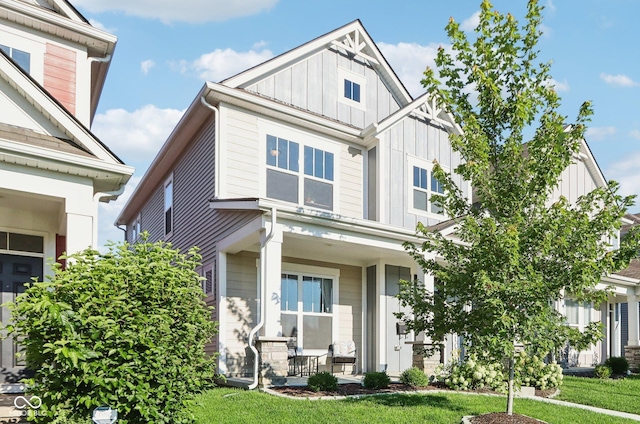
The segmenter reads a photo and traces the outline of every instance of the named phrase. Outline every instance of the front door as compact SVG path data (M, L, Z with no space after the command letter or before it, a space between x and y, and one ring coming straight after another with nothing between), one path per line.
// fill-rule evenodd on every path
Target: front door
M43 275L43 259L38 257L34 257L4 254L0 254L0 269L1 303L9 302L13 302L17 296L25 290L24 284L31 281L31 277L38 277L39 281L42 281ZM25 377L25 366L15 357L18 350L18 346L12 338L5 338L0 343L0 383L17 383L21 378ZM11 321L11 315L8 307L4 306L0 310L0 319L4 326Z
M411 340L411 335L406 330L401 321L392 314L402 312L407 313L410 311L406 308L402 308L397 297L400 287L400 280L411 281L411 276L410 269L405 267L386 265L385 270L385 287L387 319L386 338L386 355L387 361L386 372L393 374L398 374L412 366L412 345L405 343Z

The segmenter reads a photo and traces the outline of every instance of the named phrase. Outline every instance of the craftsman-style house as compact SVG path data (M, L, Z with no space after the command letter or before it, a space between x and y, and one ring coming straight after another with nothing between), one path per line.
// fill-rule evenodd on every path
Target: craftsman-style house
M334 342L356 342L355 370L398 373L414 365L413 347L429 342L406 332L393 315L399 307L396 297L400 280L417 277L433 288L433 277L424 273L402 248L403 241L414 240L418 221L444 233L455 231L437 205L430 203L430 195L442 190L431 174L434 161L453 171L461 160L449 145L449 134L461 131L452 118L427 94L413 100L360 22L355 21L220 83L206 82L159 153L115 223L127 226L126 239L134 243L143 231L148 231L152 240L163 239L184 250L194 245L201 247L203 286L209 304L217 306L214 319L219 321L219 333L209 350L218 353L219 371L231 378L248 378L249 387L283 380L291 350L322 368L328 362L327 347ZM585 150L570 170L562 194L601 183L601 175L585 144ZM471 187L458 176L456 182L471 202ZM457 337L448 337L445 356L457 347ZM575 325L582 325L586 314L579 311ZM574 173L585 182L568 181Z
M118 197L133 171L88 130L95 113L116 41L115 37L90 25L66 0L0 0L0 281L2 285L2 302L13 300L31 277L41 278L49 273L47 261L62 254L97 246L97 220L98 202L107 202ZM2 391L18 389L10 384L19 381L23 367L15 361L16 345L11 339L2 341L0 359ZM8 310L3 307L1 321L8 323Z

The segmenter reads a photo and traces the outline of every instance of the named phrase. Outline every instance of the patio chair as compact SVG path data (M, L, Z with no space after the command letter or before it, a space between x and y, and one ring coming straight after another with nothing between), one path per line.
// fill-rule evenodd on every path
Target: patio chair
M293 376L298 374L298 366L300 366L300 361L298 361L298 355L297 338L293 337L287 341L288 363L288 375Z
M350 341L335 341L330 345L329 345L327 357L330 364L331 373L333 374L335 364L341 365L344 373L344 364L353 364L353 373L357 373L357 349L354 341Z

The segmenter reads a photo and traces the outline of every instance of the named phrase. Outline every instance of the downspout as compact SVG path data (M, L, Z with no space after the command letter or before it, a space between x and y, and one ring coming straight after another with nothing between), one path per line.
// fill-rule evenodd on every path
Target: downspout
M267 262L263 256L262 258L262 252L264 248L271 240L275 234L276 216L276 211L275 207L271 207L271 227L270 232L266 238L261 244L261 256L260 265L261 271L260 280L260 284L258 292L260 305L260 310L259 321L255 327L250 331L248 339L248 345L254 355L254 380L248 387L249 391L255 389L258 385L259 359L259 353L254 345L253 340L256 336L259 330L263 327L266 315L266 310L265 306L266 300L266 279L267 275L266 271L267 267Z
M218 164L222 163L220 160L219 155L220 149L219 144L220 136L219 138L220 124L219 119L220 113L218 108L208 103L203 95L200 99L202 104L206 107L210 109L214 112L214 138L214 198L219 198L220 194L219 190L220 188L220 184L219 180L220 170Z
M88 59L90 63L97 62L105 63L110 61L111 60L111 56L112 55L108 54L104 57L88 57Z

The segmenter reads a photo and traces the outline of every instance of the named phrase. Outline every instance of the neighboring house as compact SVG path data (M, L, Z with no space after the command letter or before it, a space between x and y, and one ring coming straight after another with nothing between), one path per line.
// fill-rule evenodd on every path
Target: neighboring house
M2 302L10 301L25 288L23 284L32 277L42 278L50 272L47 260L57 258L64 252L74 252L89 247L97 247L97 222L98 202L107 202L118 197L133 172L88 130L94 116L116 41L115 37L91 26L66 0L0 0L0 132L0 281L2 285ZM15 361L16 346L12 339L2 341L0 359L2 390L13 390L18 388L9 384L17 381L23 373L23 367ZM9 317L7 309L3 307L1 321L7 324Z
M169 137L115 223L127 226L126 240L136 243L142 231L149 231L151 241L165 240L184 251L194 245L201 247L203 285L207 303L216 307L213 318L219 321L219 333L208 348L211 353L218 352L219 372L230 378L248 378L248 386L282 381L287 371L287 342L295 342L299 353L320 357L322 370L329 344L335 341L355 341L358 357L355 372L384 370L396 374L414 365L413 346L428 342L405 332L392 314L400 309L396 297L401 279L419 278L433 288L433 277L425 274L402 248L403 241L416 241L415 228L419 221L437 231L452 235L456 226L428 198L442 189L430 174L435 160L452 172L462 159L450 147L448 134L460 132L458 125L427 94L413 100L359 21L355 21L222 82L205 84ZM585 143L576 163L567 170L558 193L571 199L605 182ZM590 309L578 304L575 325L581 326ZM465 195L471 199L471 187L458 176L453 177ZM447 339L445 357L458 347L457 337ZM600 319L598 310L589 317ZM573 305L567 305L573 319Z

